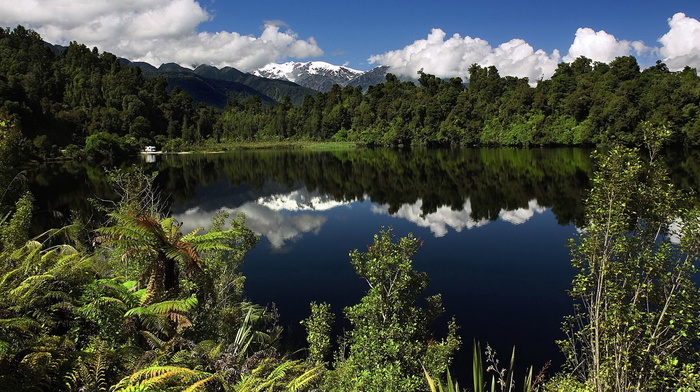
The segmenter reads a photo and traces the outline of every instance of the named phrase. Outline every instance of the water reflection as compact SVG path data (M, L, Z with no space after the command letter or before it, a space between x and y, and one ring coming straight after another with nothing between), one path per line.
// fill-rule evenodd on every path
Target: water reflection
M336 200L330 195L322 195L317 191L311 192L306 188L293 191L287 194L278 194L260 198L255 202L260 205L276 211L325 211L337 207L349 204L349 202Z
M305 233L317 234L331 216L331 210L338 208L350 208L353 203L358 202L369 205L371 213L400 218L417 226L427 228L437 237L444 237L450 228L457 232L467 229L477 228L488 224L491 220L483 218L475 220L470 198L464 202L462 209L456 210L449 206L439 206L435 212L425 214L422 200L404 204L397 209L392 209L389 205L373 203L368 196L352 201L336 200L332 195L322 194L318 190L310 191L304 187L287 193L279 193L257 198L236 207L224 205L214 210L206 210L197 206L172 215L182 223L184 230L188 231L200 227L207 227L215 215L220 211L225 212L232 216L243 213L246 218L246 224L257 234L267 239L273 248L280 250L289 242L299 240ZM527 207L508 210L503 208L498 215L498 219L515 225L522 224L537 214L542 213L547 210L534 199L528 202Z
M287 242L298 240L304 233L318 233L321 227L327 220L327 216L310 214L296 214L292 215L284 212L284 210L276 210L252 201L236 208L223 207L219 210L228 213L232 216L243 213L246 219L246 225L257 234L267 239L273 248L281 250ZM211 219L218 211L204 211L198 208L192 208L183 213L172 215L182 223L185 230L191 230L200 227L208 227Z
M338 207L347 206L349 202L335 200L331 195L323 195L316 191L310 191L304 187L287 193L279 193L261 197L238 206L223 205L213 210L206 210L198 206L172 215L183 224L184 230L192 230L198 227L208 227L212 218L220 211L233 216L244 213L246 220L246 225L257 234L267 239L273 248L279 251L283 249L286 244L297 240L307 233L317 234L329 217L324 214L318 214Z
M372 207L372 211L378 214L382 214L391 215L405 219L421 227L429 228L432 233L437 237L442 237L448 233L448 227L460 233L463 229L470 229L480 227L487 224L491 221L485 218L477 219L473 218L473 212L471 200L467 199L464 204L462 210L454 210L448 206L444 206L438 207L436 211L428 214L423 213L423 203L420 199L416 202L411 204L405 204L392 214L388 205L376 205ZM511 210L502 209L498 215L498 219L517 225L521 224L533 217L535 213L542 213L547 209L538 205L537 201L533 199L528 202L528 207Z

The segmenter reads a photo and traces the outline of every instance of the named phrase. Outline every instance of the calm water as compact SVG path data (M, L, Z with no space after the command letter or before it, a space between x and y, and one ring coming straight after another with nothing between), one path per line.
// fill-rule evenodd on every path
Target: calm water
M562 336L559 328L563 316L571 312L571 300L565 295L574 273L569 264L567 240L577 234L576 224L582 222L582 203L593 168L588 149L529 149L397 150L381 149L344 152L307 152L267 151L161 157L131 163L158 172L157 183L169 199L173 216L184 223L184 229L208 225L210 219L218 210L245 214L247 224L263 239L247 257L244 267L247 294L252 301L263 304L276 303L291 339L303 339L298 321L308 316L310 301L331 302L341 329L343 307L357 303L367 288L348 262L351 249L364 249L381 228L391 226L398 237L411 232L425 242L415 258L414 269L427 272L432 279L427 294L442 293L447 314L438 329L452 316L456 317L465 344L457 366L467 366L473 339L493 344L505 363L513 345L517 346L517 362L538 367L551 358L556 366L563 361L554 341ZM70 164L46 166L32 173L30 183L42 211L78 211L90 215L88 197L110 197L101 168ZM692 160L680 160L671 164L687 178L699 166ZM694 186L695 180L684 180L686 186Z

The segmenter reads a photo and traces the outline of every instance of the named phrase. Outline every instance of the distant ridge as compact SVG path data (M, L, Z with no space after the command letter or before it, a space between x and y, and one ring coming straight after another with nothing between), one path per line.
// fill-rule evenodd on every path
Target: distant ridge
M259 96L264 104L271 105L289 96L295 106L303 101L303 97L310 94L314 95L319 92L288 81L268 79L245 73L231 67L218 68L206 65L202 65L193 70L174 63L166 63L157 68L150 64L142 62L132 62L126 59L120 59L123 65L140 67L145 77L164 76L168 83L168 92L178 86L197 102L202 102L223 109L230 99L244 100L252 96Z

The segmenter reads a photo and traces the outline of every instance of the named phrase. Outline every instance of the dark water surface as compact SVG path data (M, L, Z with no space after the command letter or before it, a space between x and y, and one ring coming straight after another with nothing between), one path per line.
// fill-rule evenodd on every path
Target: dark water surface
M563 362L554 340L564 337L559 330L563 316L572 312L571 300L565 295L574 273L569 262L567 240L577 234L577 224L582 225L583 201L593 169L589 149L518 149L411 150L373 149L337 152L279 151L248 151L222 154L159 156L133 162L149 171L158 171L157 183L169 199L173 216L184 223L184 230L207 225L218 210L246 214L246 222L263 240L247 255L244 267L246 293L252 301L263 304L275 303L292 338L304 339L298 322L309 315L309 301L330 302L342 327L342 308L357 303L367 287L355 274L347 254L353 249L364 249L381 228L391 226L398 237L411 232L425 243L414 259L414 269L427 272L432 279L427 294L442 293L447 315L436 328L440 329L452 315L456 318L464 344L457 366L467 366L473 339L491 343L499 351L502 362L507 362L512 345L517 346L516 361L538 367L551 358L555 366ZM110 197L102 169L76 164L46 166L31 173L30 185L42 210L78 211L89 214L89 197ZM672 165L686 177L698 167L693 160L680 160ZM692 187L697 180L679 180Z

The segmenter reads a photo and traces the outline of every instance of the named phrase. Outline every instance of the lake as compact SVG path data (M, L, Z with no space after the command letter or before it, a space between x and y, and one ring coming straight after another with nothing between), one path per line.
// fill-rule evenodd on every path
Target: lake
M365 149L327 152L264 150L217 154L148 156L124 164L159 172L156 182L167 198L173 216L182 222L184 230L207 225L218 210L245 214L247 225L262 237L260 243L247 255L244 267L246 294L253 302L276 305L291 342L304 339L299 321L309 315L309 302L330 302L336 315L337 333L343 326L342 308L357 303L367 288L351 267L348 254L353 249L363 250L383 227L392 227L397 237L412 233L425 243L414 259L414 269L427 272L431 279L427 294L442 293L446 313L437 330L442 330L449 316L456 318L464 346L457 358L457 373L469 371L472 339L492 343L505 363L514 344L517 348L516 361L521 365L534 365L537 369L550 359L556 368L564 360L554 341L563 337L560 327L563 316L572 313L572 302L566 293L575 272L570 265L567 244L583 221L583 203L594 166L588 150L575 148L533 149L484 148L444 150ZM89 198L111 198L102 167L71 163L46 165L30 173L29 184L38 201L38 218L49 223L54 211L77 211L84 216L91 214ZM669 163L681 185L697 189L698 155L694 153Z

